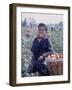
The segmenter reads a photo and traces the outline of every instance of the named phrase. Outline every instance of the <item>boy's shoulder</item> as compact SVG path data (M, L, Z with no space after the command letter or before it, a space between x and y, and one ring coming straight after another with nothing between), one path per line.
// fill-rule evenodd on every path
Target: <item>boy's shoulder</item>
M37 40L37 37L35 37L34 40Z
M50 42L51 41L47 38L45 38L44 41L45 42L49 44Z
M37 37L35 37L33 41L35 41L33 42L37 41Z
M49 41L48 38L44 38L45 41Z

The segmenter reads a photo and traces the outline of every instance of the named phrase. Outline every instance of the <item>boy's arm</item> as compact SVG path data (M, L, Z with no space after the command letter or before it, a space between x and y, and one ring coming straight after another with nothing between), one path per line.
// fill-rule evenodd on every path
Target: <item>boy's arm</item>
M47 44L48 48L47 46L47 52L43 54L43 57L46 57L50 54L54 54L55 52L53 49L53 48L49 40L47 40Z
M55 53L55 52L49 39L48 42L48 54L52 54Z
M48 48L47 46L47 52L43 54L43 55L38 58L41 59L42 59L46 57L50 54L51 54L55 53L50 42L47 40L47 44Z

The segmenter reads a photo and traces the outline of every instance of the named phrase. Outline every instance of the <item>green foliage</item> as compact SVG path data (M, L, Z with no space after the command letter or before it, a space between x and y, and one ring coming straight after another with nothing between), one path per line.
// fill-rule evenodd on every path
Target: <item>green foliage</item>
M51 30L49 31L50 35L50 39L52 43L53 49L58 53L63 53L63 30Z

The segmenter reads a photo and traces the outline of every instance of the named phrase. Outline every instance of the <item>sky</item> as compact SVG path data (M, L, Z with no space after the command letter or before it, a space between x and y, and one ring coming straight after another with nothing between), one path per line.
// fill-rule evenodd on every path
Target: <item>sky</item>
M28 19L32 18L35 19L36 23L40 23L51 24L55 24L60 22L63 21L63 14L57 14L45 13L47 14L41 13L24 13L26 12L22 13L21 14L22 18L21 16L22 20L22 21L26 18L30 18Z

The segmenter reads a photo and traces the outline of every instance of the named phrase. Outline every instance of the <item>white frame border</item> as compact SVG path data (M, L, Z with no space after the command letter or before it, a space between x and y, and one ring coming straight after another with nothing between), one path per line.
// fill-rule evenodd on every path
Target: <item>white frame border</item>
M68 11L67 10L59 9L52 9L44 8L46 9L42 8L32 8L28 7L30 8L26 7L17 7L16 10L16 21L17 19L16 23L17 21L16 25L17 31L17 36L16 34L17 38L16 36L17 39L16 44L17 42L16 49L17 47L16 51L17 49L16 54L16 83L30 83L45 82L52 82L56 81L54 82L59 81L67 81L68 79ZM38 77L23 77L25 78L21 77L21 12L28 12L43 13L51 13L55 14L53 13L62 14L64 15L63 19L64 17L63 22L63 27L64 25L63 30L63 50L64 58L63 69L63 73L65 74L57 76L52 76Z

